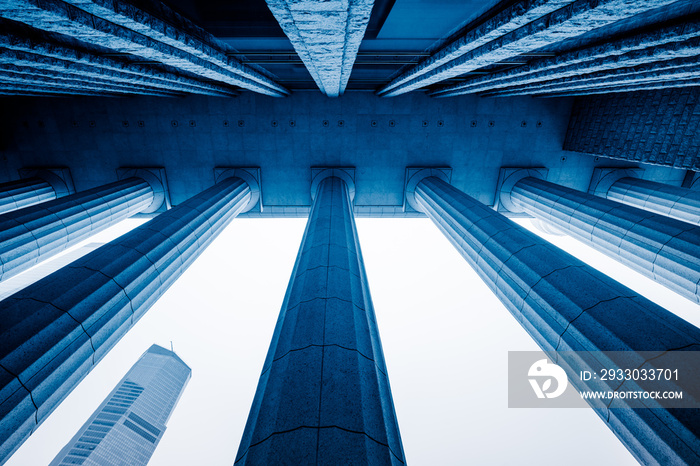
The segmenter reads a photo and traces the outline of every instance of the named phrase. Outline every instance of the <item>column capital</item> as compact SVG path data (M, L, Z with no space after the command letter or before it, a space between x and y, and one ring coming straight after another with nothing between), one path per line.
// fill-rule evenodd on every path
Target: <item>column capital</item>
M171 208L170 196L164 167L123 167L117 169L117 176L118 180L122 180L133 177L137 177L142 179L147 182L153 191L153 201L146 209L134 215L134 217L143 217L150 218Z
M311 199L315 200L319 184L324 178L335 177L342 179L346 183L351 204L354 200L355 194L355 167L311 167Z
M449 184L451 183L452 167L407 167L405 174L404 202L403 204L404 212L424 212L415 200L415 191L418 184L424 179L430 177L435 177L440 179Z
M499 176L494 199L494 210L503 214L509 217L522 216L518 214L522 211L513 204L511 198L511 192L516 183L524 178L531 177L539 179L546 180L548 175L548 169L543 167L502 167L499 172Z
M38 178L48 183L53 189L57 198L63 197L75 193L75 188L71 173L69 168L61 167L41 167L37 168L23 168L18 170L21 179Z
M240 178L248 184L251 196L249 202L240 213L246 213L254 209L259 212L263 212L263 208L260 167L215 167L214 172L216 184L228 178L235 177Z
M589 183L588 193L601 197L606 198L608 192L613 184L623 178L629 177L634 178L641 178L644 172L644 168L632 167L621 168L619 167L597 167L594 168L590 184Z

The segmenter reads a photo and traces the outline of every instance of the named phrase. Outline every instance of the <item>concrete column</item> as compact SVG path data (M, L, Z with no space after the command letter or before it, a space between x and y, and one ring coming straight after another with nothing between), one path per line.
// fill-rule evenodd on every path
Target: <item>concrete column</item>
M404 464L404 456L376 322L370 296L346 183L338 177L327 177L320 183L290 281L236 459L236 464L264 465L273 464Z
M558 364L568 369L580 368L582 364L576 351L619 351L627 357L626 363L645 364L644 357L638 351L663 352L678 349L700 350L700 330L533 234L437 177L432 176L423 179L415 185L415 193L407 198L428 215L537 343ZM610 408L604 403L590 401L593 408L642 464L696 464L700 459L700 445L695 417L684 414L685 410ZM607 367L613 367L617 361L606 361ZM575 378L570 370L569 381L575 384Z
M37 205L14 211L0 216L0 279L8 278L76 244L86 238L120 221L146 209L154 202L154 190L148 182L140 178L134 177Z
M6 460L109 350L189 266L234 217L250 204L251 190L248 184L238 177L225 180L41 280L0 302L0 464Z
M637 178L625 177L615 182L607 192L607 199L616 201L645 210L667 216L685 222L700 226L700 191L694 191L687 188L677 187Z
M37 178L32 178L21 180L0 184L0 214L2 214L26 207L52 200L56 198L56 193L50 184L44 180Z
M515 183L510 194L512 206L535 217L551 223L563 231L689 299L700 303L700 228L680 221L532 177L526 177Z

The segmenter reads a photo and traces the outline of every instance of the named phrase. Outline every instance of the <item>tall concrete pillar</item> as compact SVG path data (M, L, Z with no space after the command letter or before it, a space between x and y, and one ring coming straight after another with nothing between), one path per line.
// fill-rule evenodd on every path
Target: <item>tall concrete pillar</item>
M700 191L695 191L687 188L672 186L638 178L624 177L614 182L607 192L606 197L611 200L670 217L685 222L700 226Z
M115 224L120 221L146 209L154 203L154 188L144 179L133 177L127 179L61 198L8 213L0 216L0 279L6 279L74 245L88 237Z
M250 206L251 188L240 178L230 177L137 228L0 302L0 463L4 462L13 452L73 389L91 369L187 268L238 213Z
M56 198L56 194L53 188L47 181L37 178L32 178L21 180L0 184L0 214L2 214L33 205L52 200Z
M380 340L365 273L347 186L343 180L334 176L321 180L318 189L249 416L236 458L236 464L260 465L277 464L331 465L338 464L404 464L404 457Z
M429 172L427 176L416 173L412 191L407 191L407 199L415 208L425 212L543 350L560 365L573 370L582 366L578 351L619 351L626 363L642 365L646 362L640 351L664 352L677 349L700 350L700 330L528 231ZM683 413L695 410L610 408L604 403L588 400L593 408L642 464L699 464L700 452L696 417ZM609 369L622 361L605 361ZM569 371L569 380L573 384L575 379Z
M509 194L501 192L501 200L507 195L513 208L529 214L538 219L551 223L563 231L689 299L700 303L700 227L593 195L528 176L521 179L515 183Z

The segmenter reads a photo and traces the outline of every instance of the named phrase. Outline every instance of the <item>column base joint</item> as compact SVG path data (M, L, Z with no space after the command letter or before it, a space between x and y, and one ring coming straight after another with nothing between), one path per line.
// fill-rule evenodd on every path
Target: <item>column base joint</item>
M524 178L531 177L543 180L546 180L548 175L548 168L540 167L502 167L500 170L495 193L493 209L507 217L514 218L520 217L531 218L528 214L522 212L511 202L511 192L516 183Z
M141 178L151 186L154 195L153 202L145 209L139 213L133 215L132 218L151 218L170 209L171 205L169 190L164 167L122 167L117 169L117 179L122 180L133 177Z

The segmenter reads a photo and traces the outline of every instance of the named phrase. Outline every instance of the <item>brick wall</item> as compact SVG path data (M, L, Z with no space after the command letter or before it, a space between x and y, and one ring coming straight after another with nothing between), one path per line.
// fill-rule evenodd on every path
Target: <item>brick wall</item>
M700 171L700 87L694 87L590 96L575 99L564 144L565 150L589 153L613 158Z

